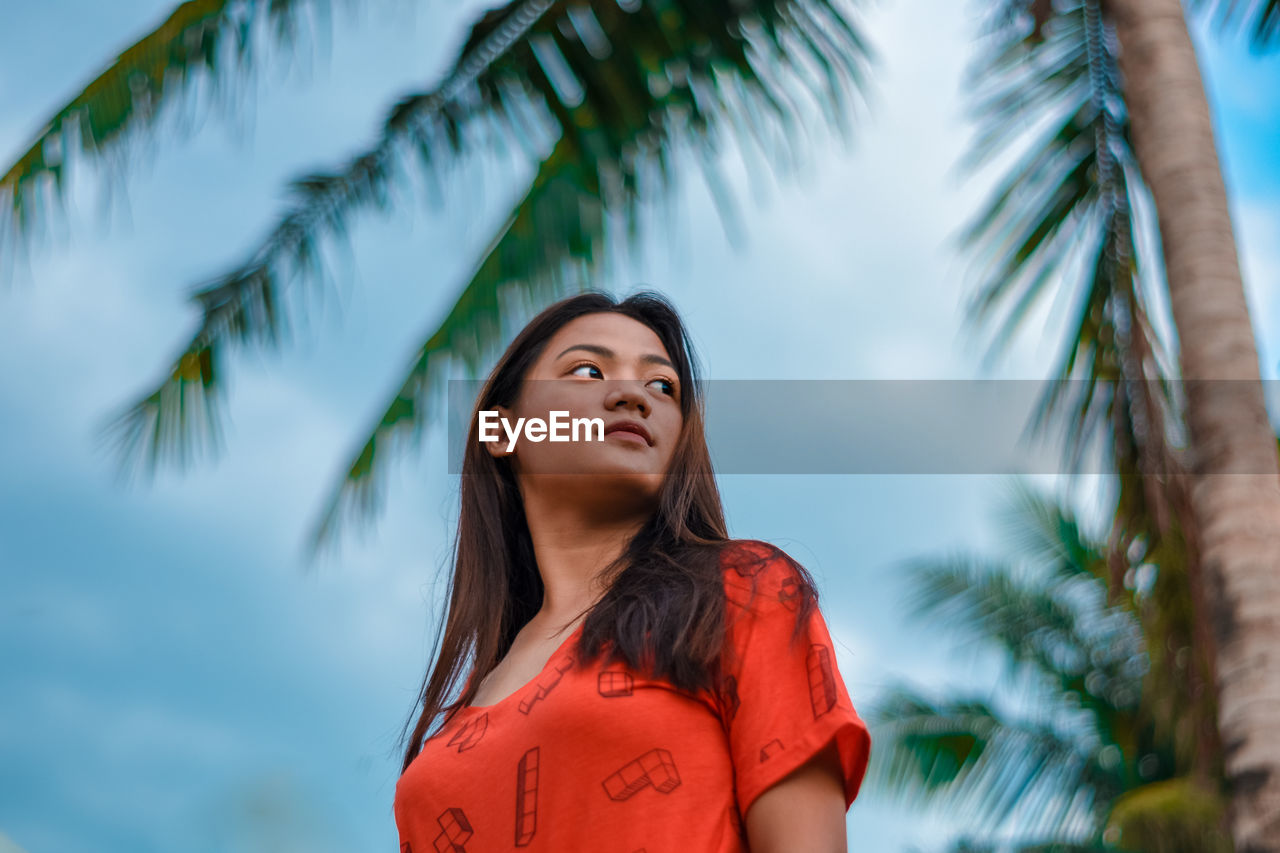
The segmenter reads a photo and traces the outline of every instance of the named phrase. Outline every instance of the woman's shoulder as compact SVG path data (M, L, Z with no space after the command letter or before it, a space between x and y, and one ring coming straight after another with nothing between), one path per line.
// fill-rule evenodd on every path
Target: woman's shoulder
M755 610L755 604L761 600L782 602L786 609L794 611L797 605L810 601L816 603L817 593L813 578L807 570L784 550L776 545L755 539L741 539L727 541L721 553L721 565L728 599L746 609Z
M726 660L729 667L739 666L748 656L790 655L794 643L812 623L812 616L820 611L817 591L810 573L780 547L760 540L746 539L729 541L722 552L722 574L725 594Z
M779 573L784 574L797 573L804 574L804 569L788 553L776 545L757 539L732 539L723 544L720 554L720 564L725 571L732 571L742 577L755 577L765 573Z

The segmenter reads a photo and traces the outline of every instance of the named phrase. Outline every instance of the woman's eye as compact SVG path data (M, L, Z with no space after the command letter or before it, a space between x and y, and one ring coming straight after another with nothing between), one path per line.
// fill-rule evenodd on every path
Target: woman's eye
M569 372L574 375L586 376L589 378L603 378L603 374L597 366L589 363L585 363L572 368L573 369ZM590 374L579 372L584 370L595 371L599 376L594 376Z
M672 396L674 396L675 390L674 384L670 381L665 379L660 378L658 379L652 380L652 383L658 383L661 387L662 393Z

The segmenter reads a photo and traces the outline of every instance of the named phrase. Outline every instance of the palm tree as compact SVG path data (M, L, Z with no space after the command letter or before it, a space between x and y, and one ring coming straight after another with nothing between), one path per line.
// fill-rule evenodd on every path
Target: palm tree
M1190 580L1189 591L1192 660L1184 671L1198 711L1192 741L1200 752L1196 773L1203 779L1224 742L1235 840L1239 850L1280 851L1280 715L1273 712L1280 693L1280 587L1274 567L1280 559L1280 471L1275 434L1267 422L1257 360L1204 92L1182 9L1176 0L1064 0L1006 0L986 20L985 43L968 79L981 129L964 167L972 169L1024 139L1027 127L1048 126L1006 174L989 202L960 235L962 243L983 250L983 278L969 312L971 323L989 322L997 305L1009 305L991 353L1004 344L1051 282L1061 281L1077 307L1053 386L1036 413L1038 430L1063 406L1072 458L1099 429L1106 433L1121 488L1109 544L1118 572L1130 547L1154 548L1177 527ZM1280 44L1280 0L1193 5L1218 12L1222 27L1247 26L1257 51ZM1179 340L1178 371L1154 331L1139 281L1142 271L1167 285ZM1160 254L1145 258L1134 235L1159 228Z
M1225 853L1233 848L1223 815L1227 798L1218 785L1205 787L1190 771L1186 754L1175 742L1175 731L1161 724L1169 711L1182 715L1187 707L1160 668L1151 666L1146 650L1149 644L1175 641L1159 602L1151 600L1150 563L1126 568L1128 580L1118 596L1110 580L1112 567L1107 543L1088 536L1067 509L1019 484L1004 517L1012 554L1005 560L969 555L909 560L914 615L1004 654L1007 682L1024 687L1034 713L997 707L982 696L930 696L908 684L893 685L867 711L877 745L868 774L873 786L893 796L945 800L988 829L983 839L960 839L950 848L955 853L1143 850L1147 853Z

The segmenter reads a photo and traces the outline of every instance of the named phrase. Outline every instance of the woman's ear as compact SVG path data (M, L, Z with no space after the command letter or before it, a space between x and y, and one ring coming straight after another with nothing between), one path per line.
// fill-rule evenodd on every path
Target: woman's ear
M502 406L497 406L494 410L498 411L497 440L484 442L486 448L493 458L505 458L515 456L515 449L508 450L511 439L504 424L511 426L512 430L516 421L511 410Z

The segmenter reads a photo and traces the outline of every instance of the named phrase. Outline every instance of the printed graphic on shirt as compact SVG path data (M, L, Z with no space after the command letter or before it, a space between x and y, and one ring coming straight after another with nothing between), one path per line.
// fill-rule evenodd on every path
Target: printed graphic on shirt
M788 576L781 581L778 599L788 610L795 612L805 592L803 584L799 578L794 576Z
M780 739L774 738L762 747L760 751L760 762L763 763L769 759L774 755L785 748Z
M599 672L597 682L597 691L601 697L608 698L628 697L632 695L634 684L633 676L625 671L614 671L606 670Z
M732 567L741 577L750 578L765 570L771 563L783 555L781 551L759 542L748 541L739 543L737 548L726 550L722 555L721 560L722 564Z
M468 721L456 731L445 745L452 746L456 745L459 753L472 748L482 739L488 728L488 715L486 711L473 719Z
M664 794L668 794L680 785L681 781L671 753L667 749L655 748L628 763L604 779L602 783L606 792L611 799L618 801L626 800L646 787L650 787Z
M465 844L471 837L473 833L472 827L461 808L454 807L447 809L437 817L437 821L443 831L434 838L434 848L442 853L465 853Z
M551 673L547 675L544 681L538 683L537 688L532 695L521 700L517 709L523 714L528 715L536 703L547 696L558 685L565 674L573 669L575 662L575 657L571 654L565 657L560 663L556 664Z
M532 747L520 759L517 766L515 840L515 847L526 846L532 841L536 828L536 818L539 772L539 747Z
M815 720L835 707L837 699L837 692L835 678L832 670L831 651L823 644L812 644L806 658L810 689L810 698Z

